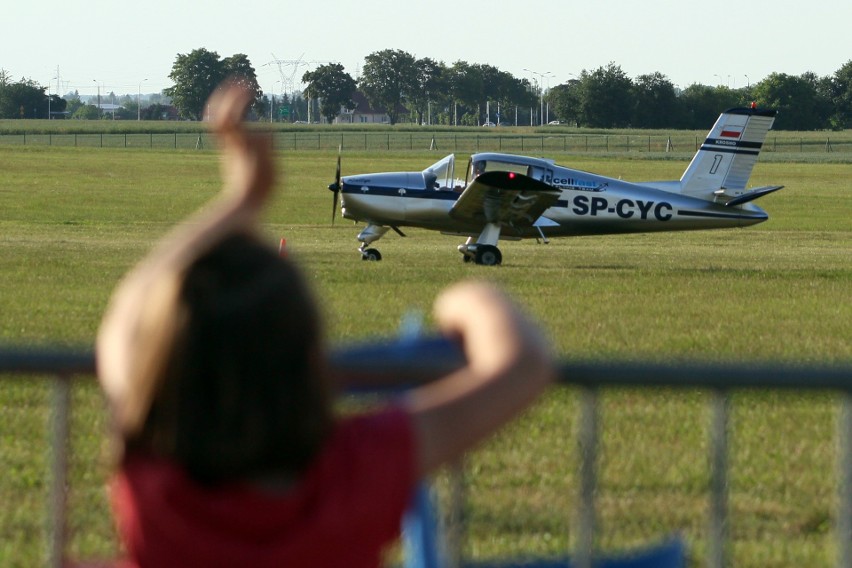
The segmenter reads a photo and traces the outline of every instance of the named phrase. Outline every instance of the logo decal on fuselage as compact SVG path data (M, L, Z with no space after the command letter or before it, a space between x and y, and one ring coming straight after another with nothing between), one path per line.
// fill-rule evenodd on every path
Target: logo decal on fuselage
M578 191L595 192L601 192L606 191L607 183L571 178L562 178L554 176L552 177L548 175L544 179L545 182L559 189L565 189Z

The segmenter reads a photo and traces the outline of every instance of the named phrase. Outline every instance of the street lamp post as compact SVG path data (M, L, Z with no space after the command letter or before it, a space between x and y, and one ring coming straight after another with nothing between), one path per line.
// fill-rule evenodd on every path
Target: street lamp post
M543 83L544 77L552 75L550 71L548 71L543 73L537 72L527 68L524 68L524 70L535 75L539 76L540 102L540 122L543 126L544 122L544 90Z
M141 121L141 84L149 79L146 78L141 81L138 86L137 99L137 121Z
M95 82L97 86L97 101L98 117L99 119L101 115L101 111L100 90L100 86L99 82L95 79L93 79L93 82Z

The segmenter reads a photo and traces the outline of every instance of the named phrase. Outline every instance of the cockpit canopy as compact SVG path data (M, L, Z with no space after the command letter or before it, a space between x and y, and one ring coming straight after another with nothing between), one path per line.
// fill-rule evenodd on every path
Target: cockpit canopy
M427 189L442 190L452 190L461 191L465 185L465 181L455 177L455 155L451 153L422 171Z

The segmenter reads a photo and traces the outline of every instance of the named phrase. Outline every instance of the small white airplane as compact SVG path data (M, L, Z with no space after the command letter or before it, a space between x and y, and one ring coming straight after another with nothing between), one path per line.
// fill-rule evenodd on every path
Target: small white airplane
M471 156L463 178L455 176L455 155L449 155L420 172L386 172L341 177L339 155L335 182L328 187L334 193L332 223L340 196L342 217L368 223L358 236L362 260L381 260L381 253L370 246L391 229L405 237L399 227L417 227L468 238L458 247L464 261L484 265L498 265L503 262L497 241L533 238L547 243L550 237L726 228L752 225L768 220L768 215L751 201L784 187L775 185L749 189L745 188L766 136L775 119L776 111L755 109L733 108L722 113L679 180L635 183L559 166L552 160L501 153L478 153Z

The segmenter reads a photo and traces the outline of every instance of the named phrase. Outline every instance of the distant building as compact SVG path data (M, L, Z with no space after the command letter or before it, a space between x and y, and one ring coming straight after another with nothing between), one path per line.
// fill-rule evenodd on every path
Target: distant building
M352 100L355 104L354 110L350 110L342 107L341 111L335 119L335 123L354 124L390 124L390 118L385 108L381 107L373 108L368 101L364 94L357 90L352 96ZM408 111L404 106L400 105L397 110L399 118L407 117Z

